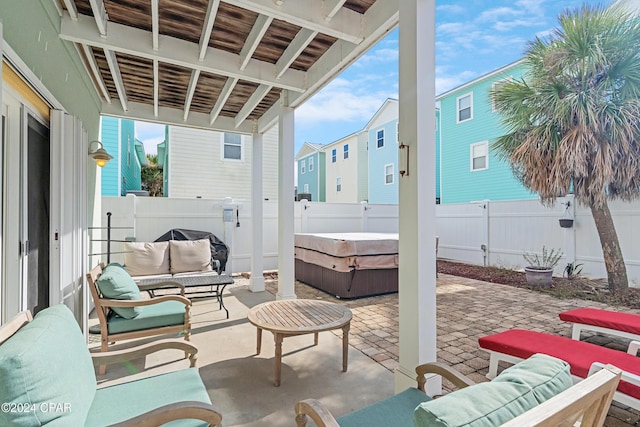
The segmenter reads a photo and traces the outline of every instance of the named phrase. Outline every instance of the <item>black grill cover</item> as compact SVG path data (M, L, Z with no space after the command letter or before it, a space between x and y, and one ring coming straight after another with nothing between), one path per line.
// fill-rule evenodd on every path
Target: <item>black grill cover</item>
M206 231L202 231L183 229L172 229L167 232L155 240L155 242L174 240L198 240L207 238L210 240L212 259L220 261L220 271L224 271L228 257L228 248L224 242L219 239L213 234Z

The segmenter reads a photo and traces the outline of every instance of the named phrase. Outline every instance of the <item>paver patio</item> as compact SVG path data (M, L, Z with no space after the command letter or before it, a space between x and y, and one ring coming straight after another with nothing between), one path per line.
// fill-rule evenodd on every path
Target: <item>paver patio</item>
M561 300L551 296L529 290L454 276L440 274L437 280L437 361L448 364L477 381L485 381L489 362L488 353L479 349L477 342L479 337L514 328L526 329L571 337L571 326L558 318L558 313L572 308L589 307L616 309L600 303L578 299ZM350 344L391 371L398 365L398 298L395 294L352 300L341 300L297 281L296 290L298 298L319 298L344 304L353 311ZM614 403L605 422L606 427L640 426L640 412ZM625 351L629 341L601 335L584 333L583 337L590 342ZM277 287L277 281L267 281L267 289L274 294ZM629 312L640 314L639 310L629 310Z

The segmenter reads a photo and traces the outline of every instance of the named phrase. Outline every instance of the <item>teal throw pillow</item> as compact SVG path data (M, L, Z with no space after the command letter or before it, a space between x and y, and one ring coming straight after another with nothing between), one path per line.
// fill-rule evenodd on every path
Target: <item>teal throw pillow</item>
M106 266L98 280L97 285L104 298L110 299L127 300L141 300L141 295L138 286L129 274L120 264L113 263ZM111 307L112 310L121 317L129 319L136 317L142 312L142 307Z

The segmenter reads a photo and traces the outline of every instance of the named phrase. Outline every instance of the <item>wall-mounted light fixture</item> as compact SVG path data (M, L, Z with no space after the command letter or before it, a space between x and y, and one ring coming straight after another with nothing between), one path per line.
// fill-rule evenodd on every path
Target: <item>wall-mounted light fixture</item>
M398 146L399 150L399 173L401 177L409 176L409 154L410 146L402 143Z
M93 158L96 162L97 166L104 167L107 163L107 162L113 158L103 147L102 143L99 141L93 141L89 143L89 156ZM92 152L92 147L96 144L99 146L94 150Z

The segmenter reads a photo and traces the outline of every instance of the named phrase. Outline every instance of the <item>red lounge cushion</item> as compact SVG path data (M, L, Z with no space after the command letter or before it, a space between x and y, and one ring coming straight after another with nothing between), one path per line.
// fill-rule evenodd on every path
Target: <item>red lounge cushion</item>
M564 360L571 365L571 374L585 379L593 362L598 362L614 365L624 371L635 374L640 376L640 358L626 353L589 343L570 339L565 337L527 330L514 329L496 334L479 338L479 346L484 349L525 359L537 353L546 354ZM618 387L619 391L640 400L640 387L621 381Z
M568 322L586 324L640 335L640 315L610 311L606 310L591 308L581 308L560 313L559 316L561 320Z

